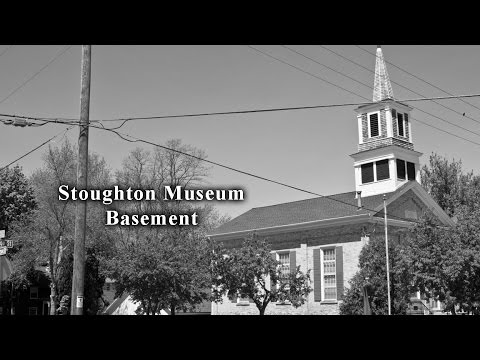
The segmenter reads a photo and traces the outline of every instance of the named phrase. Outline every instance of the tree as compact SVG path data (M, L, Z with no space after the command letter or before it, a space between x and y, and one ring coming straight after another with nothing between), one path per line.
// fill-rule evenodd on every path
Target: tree
M150 213L170 215L197 212L200 220L200 225L187 227L136 226L126 227L112 227L111 231L116 237L116 254L109 262L109 276L116 281L117 296L125 292L141 304L139 312L146 314L157 314L162 309L169 309L173 316L178 309L186 310L210 298L211 292L210 264L211 254L211 246L206 234L210 229L223 220L211 205L196 206L184 201L157 201L131 201L117 202L115 206L119 212ZM163 190L166 185L188 188L204 184L209 171L201 160L206 157L203 151L187 145L182 144L180 140L169 140L166 146L177 151L154 148L152 152L139 148L132 151L123 162L123 168L116 172L117 183L124 188L130 187L138 189L154 189L157 194L163 194Z
M456 225L452 228L441 227L429 218L424 219L414 227L406 241L404 256L402 260L404 269L412 274L412 283L429 299L436 299L445 303L446 309L454 314L458 310L476 314L480 314L480 207L475 211L460 216Z
M17 240L21 249L14 258L14 262L29 264L47 263L50 275L51 299L50 315L55 315L59 296L70 295L71 291L68 287L62 287L60 294L59 283L69 283L62 278L70 276L68 269L68 258L73 250L75 203L71 201L59 201L58 196L58 189L60 185L68 185L73 188L76 183L77 160L75 147L66 140L60 147L54 148L50 147L44 155L44 165L32 174L31 180L38 203L38 207L31 217L31 222L27 225L17 226L12 237ZM87 217L87 248L100 248L107 249L111 241L103 224L105 210L103 204L90 201ZM101 188L108 186L110 179L109 171L104 160L95 154L89 154L89 186ZM17 272L26 271L25 266L17 266L15 278L19 279L24 278ZM16 288L21 283L15 283Z
M386 275L386 259L384 238L374 234L366 245L362 249L359 256L359 270L350 281L342 302L340 306L340 313L344 315L358 315L363 314L363 296L362 291L364 286L367 286L370 305L373 315L383 315L388 314L388 291ZM410 296L414 290L411 284L411 277L399 261L403 257L404 247L403 242L404 234L389 235L389 257L390 279L391 314L405 314L409 303Z
M245 239L241 248L234 249L229 251L221 248L216 249L216 255L213 262L213 297L216 302L220 302L224 295L246 297L252 299L259 311L260 315L264 315L268 304L272 302L290 302L296 309L304 303L312 289L309 285L309 271L305 274L300 271L300 265L287 274L283 273L279 262L271 256L269 244L264 240L259 239L254 233ZM267 286L267 278L270 278L270 287Z
M475 197L472 197L473 193L480 191L480 176L474 176L473 172L465 173L462 168L462 162L454 159L450 162L444 157L442 157L435 153L430 154L429 165L424 165L421 170L421 184L443 210L450 216L454 216L461 206L471 207L476 205Z
M0 230L4 230L8 231L11 224L16 221L28 220L28 218L37 207L37 203L34 195L34 191L24 174L22 173L22 169L18 165L11 169L7 168L0 170Z
M210 300L210 267L211 247L206 237L201 237L192 229L187 233L165 235L162 239L155 237L147 237L129 245L125 248L118 252L117 256L110 261L111 267L110 277L116 280L116 287L117 295L127 292L133 299L141 304L140 312L149 315L157 314L163 309L169 309L173 316L178 309L188 310L205 300Z

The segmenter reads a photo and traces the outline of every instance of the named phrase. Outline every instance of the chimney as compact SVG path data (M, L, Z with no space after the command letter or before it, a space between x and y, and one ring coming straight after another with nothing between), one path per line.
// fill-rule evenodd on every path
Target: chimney
M357 210L361 210L363 206L362 207L361 191L358 191L356 192L357 196L357 206L358 206Z

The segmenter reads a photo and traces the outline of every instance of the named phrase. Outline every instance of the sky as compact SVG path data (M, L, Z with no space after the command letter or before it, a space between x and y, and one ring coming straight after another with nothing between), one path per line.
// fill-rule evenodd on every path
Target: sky
M146 116L154 116L364 102L365 100L243 45L181 46L120 46L92 45L90 119L107 119ZM209 160L323 195L354 191L353 159L349 155L357 151L358 139L355 106L249 114L132 121L122 127L121 132L159 144L175 138L205 151ZM66 45L0 46L0 70L0 113L40 117L58 117L79 118L80 108L81 45L74 45L23 87L3 102L12 91L47 64ZM479 134L473 134L416 110L411 113L414 149L422 152L421 165L427 163L432 152L457 160L461 159L465 170L480 174L480 110L453 98L439 102L467 116L461 116L430 101L408 103ZM480 46L432 45L382 45L384 59L452 94L459 95L480 93ZM318 45L287 45L292 49L368 85L362 85L278 45L254 45L259 49L314 75L371 99L374 79L373 73L333 54ZM212 165L209 187L242 187L246 193L246 201L217 205L220 212L234 217L252 208L305 199L313 196ZM0 168L65 129L65 125L59 124L21 128L0 124ZM119 169L122 161L134 147L152 148L148 145L128 143L109 132L90 129L89 150L103 156L112 170ZM421 97L394 83L399 84L428 97L445 96L443 92L387 64L395 98L401 100ZM375 57L352 45L327 45L326 47L374 71ZM41 166L46 145L19 161L26 176ZM473 144L417 122L417 119L478 143ZM72 142L78 142L78 128L74 128L65 135ZM371 53L375 53L376 45L359 45ZM469 102L480 108L480 98L468 98ZM56 147L62 140L60 135L51 145Z

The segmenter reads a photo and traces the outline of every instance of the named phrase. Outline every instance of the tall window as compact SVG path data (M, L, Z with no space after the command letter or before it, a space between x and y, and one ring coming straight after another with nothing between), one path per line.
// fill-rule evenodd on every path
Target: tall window
M365 164L361 165L362 181L363 184L373 182L374 180L374 174L373 163L367 163L369 164Z
M390 178L389 171L389 160L387 159L385 160L377 161L376 164L377 177L377 181L388 179Z
M30 287L30 299L38 299L38 287Z
M288 276L290 272L290 253L288 252L284 252L286 253L279 253L278 256L279 254L280 269L281 274L284 279L288 278Z
M407 172L408 180L415 180L415 164L410 162L407 162Z
M374 137L379 135L379 124L378 113L374 113L369 115L370 133L370 137Z
M336 270L335 253L335 249L324 249L323 252L323 265L324 295L324 300L336 300L337 298Z
M398 159L396 160L397 166L397 178L400 179L404 180L406 179L406 175L405 162L406 161Z
M403 117L403 114L399 113L398 113L397 117L397 121L398 127L397 126L398 131L398 135L401 136L405 136Z

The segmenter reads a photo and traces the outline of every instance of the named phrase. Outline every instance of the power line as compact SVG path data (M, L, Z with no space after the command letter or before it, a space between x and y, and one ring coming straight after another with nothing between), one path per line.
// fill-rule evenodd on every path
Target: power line
M371 86L349 76L337 70L327 66L297 51L286 46L282 45L282 46L295 53L312 61L333 71L354 81L370 89L371 89ZM429 115L447 123L454 126L478 136L480 136L480 134L474 131L444 119L436 115L418 108L414 108L419 111ZM392 82L419 96L425 96L412 90L393 81ZM464 116L455 110L445 106L441 104L436 101L432 100L435 103L445 108L450 110ZM473 119L471 120L478 121Z
M317 45L328 51L354 64L363 68L372 73L374 73L374 71L338 53L322 45ZM461 113L456 110L437 102L432 99L432 103L433 102L463 117L465 117L477 123L480 123L479 121L467 115ZM425 96L421 94L407 87L406 87L399 83L391 80L391 82L415 94L421 96ZM437 116L417 108L418 110L438 118ZM367 52L367 53L376 57L376 54L373 54L360 47L362 50ZM389 62L385 60L389 65L396 66Z
M431 83L424 79L423 79L416 75L390 62L386 61L387 63L400 70L417 79L441 91L449 95L453 95L452 94L441 88ZM463 100L464 99L458 99L461 101L468 105L469 105L479 110L480 110L480 108L475 105ZM354 45L357 47L365 52L366 52L372 55L376 56L376 54L371 53L367 50L361 47L362 46Z
M373 104L370 100L369 102L345 103L330 104L306 106L275 108L260 109L233 111L183 114L157 116L143 117L120 118L116 119L90 120L93 122L97 122L100 124L103 122L110 122L121 121L125 123L129 121L159 119L167 119L189 117L197 117L222 115L245 114L251 113L274 112L313 109L352 106L359 106ZM27 124L29 125L42 126L48 123L71 124L77 124L80 120L72 118L64 118L42 117L29 116L13 114L0 114L0 116L11 118L18 118L28 120L42 121L42 124ZM429 98L416 98L395 100L399 102L410 102L427 101L433 99L442 100L463 97L469 98L472 97L480 97L480 94L469 94L465 95L446 96ZM11 125L14 121L10 120L0 119L0 121L7 125ZM124 125L123 124L119 126L111 129L117 129ZM416 108L417 110L422 111L421 109Z
M4 102L31 81L50 65L68 50L72 47L72 45L68 45L64 50L59 53L53 58L44 66L29 78L11 92L4 98L0 100L0 104Z
M274 180L267 178L248 172L241 170L216 162L175 149L171 148L142 139L137 138L131 135L121 133L117 131L110 129L100 127L90 124L90 127L111 132L115 134L119 137L124 140L132 143L139 142L158 147L162 148L166 150L178 153L201 161L239 173L262 180L269 182L302 192L320 197L325 198L347 205L354 207L358 207L357 205L327 196L323 195L307 190L294 186L290 185ZM419 222L397 216L389 215L392 217L409 222L417 223ZM379 212L375 210L364 207L362 209L374 212L374 213ZM130 137L132 140L127 139L124 136Z
M448 131L444 130L415 118L411 117L410 119L416 121L425 125L436 129L443 132L464 140L477 145L480 145L480 143L475 142L458 135L452 133ZM303 72L318 78L318 77L297 67L286 62L271 55L256 49L259 53L260 52L265 55L297 69ZM456 125L436 116L437 115L430 114L420 109L416 108L418 110L426 113L430 115L438 118L443 121L451 124L455 126L460 127L461 126ZM363 96L349 90L346 91L364 99L369 100ZM332 85L341 89L345 89L336 84L329 82ZM464 130L474 133L467 129ZM371 104L373 102L368 102Z
M63 133L63 137L73 126L73 125L49 139L44 142L36 147L25 154L16 159L0 169L0 171L2 171L7 168L11 165L27 156L45 145L61 134Z
M0 57L2 56L9 50L13 47L13 45L9 45L7 48L0 53Z

